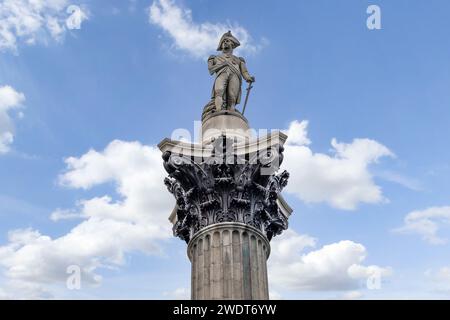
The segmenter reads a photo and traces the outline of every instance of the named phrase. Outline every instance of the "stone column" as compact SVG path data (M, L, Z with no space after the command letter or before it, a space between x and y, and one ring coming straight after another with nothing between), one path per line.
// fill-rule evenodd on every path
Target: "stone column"
M190 241L188 247L188 255L192 264L191 285L191 299L196 300L227 299L237 300L241 299L252 300L265 300L269 298L268 290L267 259L270 253L270 245L267 239L260 231L253 227L240 223L230 222L212 225L200 230Z

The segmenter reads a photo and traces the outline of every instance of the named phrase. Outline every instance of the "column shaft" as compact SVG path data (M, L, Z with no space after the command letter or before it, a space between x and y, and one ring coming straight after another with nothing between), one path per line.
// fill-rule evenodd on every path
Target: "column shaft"
M212 225L201 230L190 240L188 247L188 255L192 263L191 296L193 300L210 299L233 299L264 300L268 299L267 259L270 253L270 245L266 237L257 229L241 223L229 222Z

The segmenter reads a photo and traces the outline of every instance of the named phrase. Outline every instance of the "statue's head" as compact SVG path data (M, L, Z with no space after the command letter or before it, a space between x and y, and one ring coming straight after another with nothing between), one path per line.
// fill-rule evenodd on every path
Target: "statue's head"
M231 34L231 31L229 31L223 35L220 40L219 43L217 50L218 51L225 51L232 50L239 46L240 46L240 42Z

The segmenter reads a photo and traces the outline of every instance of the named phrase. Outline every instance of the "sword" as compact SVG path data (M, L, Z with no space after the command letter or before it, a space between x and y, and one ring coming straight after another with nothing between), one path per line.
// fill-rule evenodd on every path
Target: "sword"
M248 87L246 89L247 93L246 94L245 102L243 108L242 115L244 115L244 114L248 100L248 99L250 92L250 91L253 87L253 82L249 82Z

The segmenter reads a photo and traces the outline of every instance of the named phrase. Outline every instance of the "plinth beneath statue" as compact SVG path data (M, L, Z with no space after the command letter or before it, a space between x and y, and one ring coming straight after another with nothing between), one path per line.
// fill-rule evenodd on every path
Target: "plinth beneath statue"
M229 138L233 138L237 141L241 141L243 142L248 141L251 137L251 131L249 127L247 119L240 113L231 111L223 110L223 111L211 113L203 116L202 123L201 140L203 144L212 143L217 136L223 135Z

